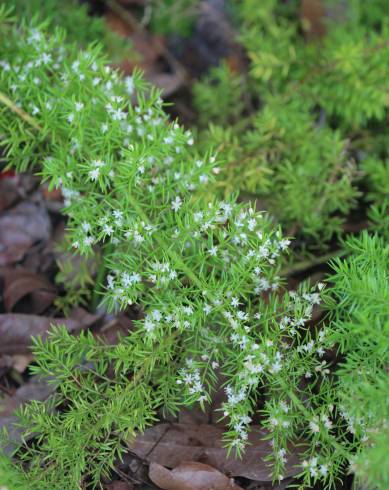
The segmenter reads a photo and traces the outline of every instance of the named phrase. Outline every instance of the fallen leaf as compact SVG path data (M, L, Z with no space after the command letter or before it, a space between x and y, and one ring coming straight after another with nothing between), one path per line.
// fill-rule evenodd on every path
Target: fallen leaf
M102 339L107 344L114 345L118 343L121 337L127 336L134 326L132 320L124 314L126 313L122 313L117 316L112 317L111 319L100 328L96 334L96 336Z
M162 94L164 98L168 97L175 93L183 84L183 79L179 74L175 73L167 73L150 71L145 75L148 82L149 82L154 86L161 90Z
M25 196L27 192L33 188L37 181L36 177L29 174L15 174L15 172L10 170L5 172L0 172L0 212L5 210L21 198Z
M249 443L241 460L233 456L227 457L227 450L222 446L223 428L208 424L159 424L148 429L142 434L137 436L135 440L129 447L137 456L150 462L157 462L167 467L174 468L184 461L195 461L207 464L230 476L238 476L261 482L268 482L272 481L270 469L264 458L272 452L270 442L262 440L267 432L256 429L250 431L248 439ZM296 447L290 446L284 477L292 476L298 473L299 453Z
M56 201L60 202L62 207L63 207L63 197L62 192L60 188L49 190L49 185L45 183L41 185L41 190L43 198L48 201Z
M19 373L24 373L28 366L32 361L33 359L33 355L31 354L16 354L12 356L11 355L12 363L12 368Z
M242 490L242 488L234 483L233 479L227 477L214 468L208 465L196 462L184 462L172 470L169 470L157 463L150 463L149 476L152 481L161 488L165 490Z
M118 481L114 481L106 485L105 488L107 490L133 490L134 488L134 486L129 482Z
M51 228L50 220L47 212L43 207L27 202L23 202L0 216L0 266L10 264L19 261L33 244L37 242L47 241L49 239Z
M19 193L17 187L15 183L15 179L11 177L7 177L0 180L0 212L7 208L15 202L18 198Z
M37 336L45 337L50 329L52 325L63 325L70 331L76 331L90 326L100 317L97 315L93 315L80 308L76 308L68 318L53 318L42 316L22 314L0 314L0 337L1 341L0 348L0 354L19 354L30 353L31 338Z
M10 178L15 177L15 171L10 169L8 170L0 171L0 180L7 178Z
M13 312L39 314L46 310L52 303L56 296L56 288L43 276L35 273L23 268L17 269L9 270L4 273L4 304L6 312Z
M0 400L0 416L7 416L12 415L15 410L25 403L31 400L37 400L42 401L46 399L55 389L54 385L47 383L47 381L37 376L35 376L16 390L12 396L7 396Z

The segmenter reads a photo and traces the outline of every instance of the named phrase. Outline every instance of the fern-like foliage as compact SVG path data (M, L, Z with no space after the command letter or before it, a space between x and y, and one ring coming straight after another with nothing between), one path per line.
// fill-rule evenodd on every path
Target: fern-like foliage
M265 216L249 205L209 197L208 187L217 172L218 157L208 151L197 155L192 134L167 118L158 93L144 82L139 73L125 79L108 67L97 46L81 51L66 40L61 30L48 35L46 26L27 22L16 23L0 9L0 32L4 41L0 48L0 129L2 146L10 165L20 170L37 169L44 180L62 189L68 221L68 237L77 253L92 257L100 249L108 271L101 299L108 309L122 309L134 304L142 308L143 317L117 345L107 345L89 332L76 337L57 327L46 341L36 338L34 348L36 363L31 371L52 380L57 390L48 402L32 402L18 413L27 440L15 457L21 471L25 471L30 489L99 488L102 476L107 476L136 433L167 413L176 414L181 407L209 403L223 373L226 395L221 414L226 422L225 442L235 456L244 450L253 419L259 410L273 447L269 460L275 480L282 480L291 446L298 438L304 440L300 469L301 488L311 488L318 480L331 489L352 463L363 476L358 457L363 452L368 430L382 426L381 412L377 410L363 424L345 396L351 374L349 369L362 341L367 322L357 315L359 334L354 337L346 330L359 306L363 311L368 303L358 297L363 285L373 299L384 299L383 284L384 248L375 237L352 242L353 260L336 263L335 292L327 294L334 321L328 326L310 326L325 285L284 292L279 274L281 258L289 243ZM286 113L259 114L261 131L270 131L275 159L279 141L288 140L282 150L293 156ZM373 367L384 379L385 348L380 343L379 352L361 360L367 383L360 383L358 397L370 395ZM325 354L338 342L347 361L336 378L330 374L334 360ZM378 468L380 440L368 452L368 468ZM303 112L297 116L313 139L317 129ZM331 132L329 136L336 156L345 143ZM381 312L374 308L367 312L371 321L380 322ZM357 255L372 256L369 269ZM331 158L318 139L317 152ZM354 260L356 277L347 278ZM342 288L349 281L356 286ZM278 115L274 127L269 123ZM356 297L343 299L345 293Z
M352 470L374 488L386 489L389 483L389 469L387 463L388 450L389 376L387 371L389 360L388 344L389 330L389 248L380 238L364 233L361 238L355 238L347 240L347 248L352 254L346 261L338 260L333 263L334 274L331 278L334 284L328 303L332 316L331 338L339 347L343 360L338 371L339 413L355 438L360 438L362 443L352 460Z
M30 476L39 488L74 488L88 476L96 486L129 437L155 419L157 407L175 412L182 403L206 402L216 382L215 370L241 344L246 346L250 329L246 324L251 313L240 310L239 305L246 305L251 312L252 295L278 288L278 257L288 244L264 217L248 207L229 202L206 201L195 198L195 192L211 180L214 158L208 154L194 158L189 148L193 145L192 135L167 121L158 93L146 85L138 73L124 80L106 66L96 47L80 52L74 46L64 43L63 32L47 37L42 26L16 25L3 20L1 28L5 40L1 52L1 121L2 143L11 164L21 171L35 166L51 186L61 187L64 195L69 232L73 246L79 253L92 254L94 246L101 245L110 271L103 300L110 309L123 308L135 302L142 302L146 317L130 337L114 348L106 348L90 336L73 339L60 330L49 344L37 343L38 372L51 373L61 384L61 396L53 399L53 405L33 404L26 409L26 423L38 436L38 445L30 447L25 456L30 462ZM235 384L239 364L231 363L230 382ZM66 412L53 412L53 406L67 402ZM107 368L113 365L114 381L107 376ZM63 477L58 480L58 467Z
M204 129L211 122L210 128L201 130L201 140L218 148L223 161L221 177L226 194L236 185L243 198L256 198L261 206L270 210L281 223L295 233L302 232L313 248L341 231L344 218L356 204L363 170L367 172L366 185L370 185L371 179L379 180L378 174L367 164L362 164L367 152L373 151L379 160L387 155L386 121L388 104L386 68L389 58L388 27L382 12L384 8L379 1L370 2L368 12L362 1L350 2L346 17L337 23L328 21L326 35L315 43L304 40L299 24L297 3L291 2L289 10L275 0L263 1L259 7L252 0L246 0L235 4L235 15L239 30L238 38L245 49L250 60L249 73L246 77L235 73L225 64L212 70L208 76L194 86L195 103ZM389 185L386 173L380 186ZM235 102L226 103L227 98Z

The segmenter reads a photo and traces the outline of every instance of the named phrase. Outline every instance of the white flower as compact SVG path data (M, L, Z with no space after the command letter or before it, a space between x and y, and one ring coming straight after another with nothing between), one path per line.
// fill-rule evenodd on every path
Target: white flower
M328 474L328 466L324 464L322 464L321 466L320 464L319 470L322 475L325 476Z
M94 242L94 238L92 236L88 236L86 237L85 237L83 241L86 246L89 246L93 244Z
M137 283L141 282L141 278L140 274L136 273L133 273L130 277L131 284L132 283Z
M280 405L281 409L286 413L289 411L289 407L287 403L288 402L282 401L281 400Z
M89 230L90 232L91 226L88 222L84 221L81 225L81 226L83 230L83 231L87 233Z
M99 168L95 168L88 172L88 174L89 176L92 181L96 181L98 178L100 174L100 172Z
M282 368L282 364L278 361L274 362L276 363L273 363L270 370L272 374L278 373Z
M254 231L255 227L257 223L256 224L256 219L254 218L248 220L248 228L250 231Z
M130 95L132 95L134 91L135 86L134 85L134 81L132 77L128 76L127 76L124 80L126 87L127 93Z
M286 239L284 239L280 241L278 245L281 250L285 250L289 245L290 244L290 240Z
M81 102L76 102L75 104L75 108L77 112L79 112L84 108L84 104Z
M160 321L162 319L162 315L160 311L158 310L153 310L151 316L152 314L153 319L157 321Z
M172 280L176 279L177 277L177 272L174 270L173 270L169 272L169 279Z
M183 309L184 313L190 316L193 314L193 310L192 307L188 306L187 307L183 307Z
M331 421L327 416L323 415L321 418L324 424L324 425L327 429L331 429L333 425Z
M171 202L171 207L176 213L179 210L182 205L182 201L180 197L178 196L177 196L174 201Z
M217 251L218 247L216 246L212 246L209 250L209 254L212 256L216 256L217 255Z
M231 300L231 305L234 307L238 307L240 304L239 299L237 297L233 297Z
M146 318L144 322L144 326L146 331L149 333L150 333L154 330L156 326L154 322L150 321L152 320Z
M203 308L203 310L207 316L212 310L212 307L210 305L206 304L205 304Z
M105 224L103 228L103 232L108 235L112 235L113 231L113 227L110 225Z
M29 44L32 44L39 43L40 40L41 42L42 36L41 32L36 29L31 29L31 33L27 40L28 45Z

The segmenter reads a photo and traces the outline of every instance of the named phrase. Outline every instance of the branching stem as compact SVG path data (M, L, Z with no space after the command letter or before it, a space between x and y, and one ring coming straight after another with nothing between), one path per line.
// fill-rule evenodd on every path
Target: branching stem
M0 92L0 102L7 107L25 121L36 130L40 131L43 129L35 119L22 109L16 105L17 104L13 101L7 96L4 93Z

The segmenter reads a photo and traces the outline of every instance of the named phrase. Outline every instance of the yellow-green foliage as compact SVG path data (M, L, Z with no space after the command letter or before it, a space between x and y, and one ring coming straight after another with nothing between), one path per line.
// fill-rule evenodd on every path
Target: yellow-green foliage
M324 38L309 42L304 38L298 18L297 3L285 10L274 0L258 3L251 0L236 2L235 15L239 30L238 38L246 50L250 63L248 77L233 73L225 63L212 70L209 75L194 87L195 102L199 115L201 140L216 147L223 162L222 177L225 192L239 191L243 197L256 198L260 206L269 209L287 229L325 240L342 231L342 223L349 212L355 205L360 186L369 185L374 194L375 187L388 188L389 180L382 158L387 156L388 148L386 135L388 98L389 31L382 2L369 2L369 9L362 2L352 1L345 15L336 22L327 21L327 32ZM364 160L370 151L375 151L378 168L377 174Z

